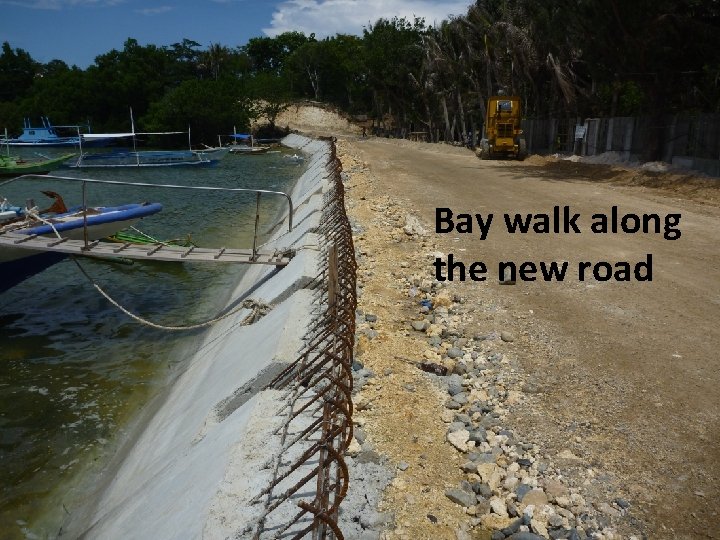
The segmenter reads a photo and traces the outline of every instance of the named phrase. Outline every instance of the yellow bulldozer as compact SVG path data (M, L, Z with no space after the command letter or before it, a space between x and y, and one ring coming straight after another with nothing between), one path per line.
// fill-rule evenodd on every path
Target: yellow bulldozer
M480 159L489 159L497 157L510 157L521 160L525 159L527 152L526 141L522 135L520 98L516 96L491 96L488 100L484 131L484 135L479 144L477 154Z

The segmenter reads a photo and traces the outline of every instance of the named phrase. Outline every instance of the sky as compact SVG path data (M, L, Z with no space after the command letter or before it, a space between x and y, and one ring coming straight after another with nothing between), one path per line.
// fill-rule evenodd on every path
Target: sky
M166 46L181 42L183 38L194 40L204 49L213 43L233 47L244 45L251 37L266 36L273 37L285 31L300 31L321 38L339 33L362 35L363 28L373 24L379 18L405 17L410 20L415 16L425 18L427 24L436 24L452 15L464 15L471 0L0 0L0 42L9 42L11 47L25 50L38 62L45 63L57 59L84 69L93 64L95 57L113 49L122 50L124 42L132 37L142 45Z

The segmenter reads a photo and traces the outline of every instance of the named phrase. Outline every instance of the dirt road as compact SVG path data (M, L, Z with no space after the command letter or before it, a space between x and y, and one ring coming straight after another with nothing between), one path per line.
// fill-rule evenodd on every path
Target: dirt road
M510 427L539 445L543 454L551 457L568 450L581 457L591 476L628 501L632 527L651 538L720 538L720 351L720 190L711 182L612 170L608 167L549 161L534 155L524 162L480 161L467 149L383 139L349 138L338 143L347 158L349 213L368 229L372 215L376 234L364 234L357 242L379 268L364 275L366 296L378 311L386 277L409 266L435 279L437 270L425 255L428 250L437 250L468 266L475 261L486 264L486 281L460 280L457 268L452 285L474 315L475 332L512 332L516 337L506 351L518 361L535 390L509 414ZM386 243L396 224L384 223L377 207L379 198L397 203L401 212L417 216L430 233L414 252L401 243ZM525 264L524 278L518 273L515 286L498 283L500 262ZM504 215L531 215L528 233L509 233ZM564 279L544 280L540 263L568 262ZM454 231L435 233L437 208L451 209ZM368 430L382 440L382 414L368 419ZM442 408L442 397L428 396L427 410ZM656 233L654 217L646 217L648 232L642 230L643 215L656 215L660 230ZM598 213L608 217L607 232L601 232ZM617 214L617 232L612 231L613 208ZM354 176L351 161L366 177ZM376 403L382 408L382 391L377 392ZM448 212L440 226L449 229ZM402 338L399 322L392 331ZM389 408L403 406L396 398ZM379 271L382 262L388 276Z

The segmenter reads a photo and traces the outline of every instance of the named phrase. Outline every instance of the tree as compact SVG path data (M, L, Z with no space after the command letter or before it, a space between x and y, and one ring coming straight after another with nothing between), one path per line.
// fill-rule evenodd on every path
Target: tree
M185 38L179 43L175 43L165 49L171 61L169 68L169 79L178 84L184 80L194 78L198 75L200 68L202 53L199 49L202 46L198 42Z
M48 116L54 124L73 124L90 120L92 115L91 107L94 99L91 89L88 84L88 78L85 72L75 66L69 69L64 62L54 61L41 67L39 71L45 75L37 77L27 96L21 100L21 107L25 115L34 118L41 116Z
M324 90L324 99L352 110L366 111L370 103L365 51L362 40L356 36L339 34L326 40L325 53L327 57Z
M719 103L708 97L718 93L703 91L708 66L720 66L720 49L717 36L720 30L720 8L716 2L702 2L698 0L640 0L632 2L589 0L577 6L569 0L563 0L564 7L575 6L576 10L568 21L568 29L582 49L580 59L594 90L590 97L599 102L605 97L604 111L614 116L625 103L625 114L650 114L653 118L651 124L655 126L646 141L645 158L651 160L660 159L662 146L662 115L683 109L694 108L705 110L717 109ZM593 36L592 42L586 39L589 35Z
M217 80L220 75L221 68L228 60L230 56L230 52L228 48L219 44L211 44L207 51L203 55L204 62L213 79Z
M168 92L159 100L152 104L148 113L140 121L151 130L186 130L190 124L193 142L207 142L214 144L219 134L231 133L234 125L243 130L247 129L252 115L250 101L245 98L239 98L242 94L239 82L226 79L218 80L188 80Z
M9 43L6 40L2 45L2 54L0 54L0 100L5 101L11 101L22 96L29 90L33 83L37 71L38 65L27 52L20 48L12 49Z
M386 116L391 117L393 126L397 129L419 118L418 108L419 102L417 94L411 90L411 80L418 77L423 68L423 36L427 30L423 19L416 18L411 22L404 18L393 18L392 20L380 19L374 24L364 30L363 36L368 82L372 89L374 114L380 123L384 125Z
M253 73L264 72L269 72L279 75L285 67L286 61L292 53L305 43L315 41L314 33L307 37L301 32L292 31L283 33L273 38L269 37L263 37L251 38L245 46L240 49L249 57L251 64Z
M243 90L244 94L252 103L252 116L267 118L270 127L269 131L274 133L277 116L283 111L287 109L292 98L289 82L286 78L267 72L263 72L255 75L244 82Z
M170 66L172 59L167 50L154 45L140 46L135 39L129 38L125 43L122 51L113 50L95 59L95 64L87 69L94 97L93 102L93 112L101 119L101 123L110 126L122 125L129 128L128 107L132 107L138 117L144 114L153 102L161 99L168 89L178 85L174 78L174 73Z

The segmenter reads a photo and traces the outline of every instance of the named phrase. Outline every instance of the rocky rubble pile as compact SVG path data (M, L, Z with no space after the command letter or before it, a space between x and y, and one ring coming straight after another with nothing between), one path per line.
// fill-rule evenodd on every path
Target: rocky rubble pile
M620 497L610 501L589 501L583 494L582 483L591 479L596 473L568 448L553 456L545 455L537 444L523 440L506 425L506 416L511 409L540 390L532 379L524 375L512 351L515 335L508 330L469 334L463 329L472 322L472 310L463 297L451 293L446 284L415 274L401 280L409 298L418 305L418 317L407 322L411 331L424 334L428 346L422 353L423 360L442 365L449 375L436 379L448 392L442 419L447 425L447 442L462 454L465 479L460 485L446 491L446 496L466 508L472 526L480 525L493 531L492 540L545 538L560 539L621 539L613 527L613 519L623 516L630 504ZM430 262L443 253L429 253ZM572 471L573 482L569 483L566 477Z
M399 321L378 320L377 314L357 312L357 358L383 334L400 333L422 345L415 350L394 356L395 362L414 365L440 389L445 401L441 411L448 451L460 468L462 481L440 487L446 498L464 509L467 523L455 530L457 540L480 538L530 540L541 538L564 539L639 539L628 532L630 502L620 496L601 496L595 487L605 474L576 449L584 443L576 434L561 451L552 451L512 430L511 416L529 408L542 390L535 378L524 372L517 356L525 336L507 328L495 328L491 317L481 317L493 311L492 302L468 301L458 285L428 278L435 257L444 257L420 220L399 203L384 195L368 200L360 193L349 201L349 207L361 206L371 211L371 220L353 225L357 251L359 299L367 284L381 279L404 298L402 307L395 305L392 313L401 317ZM356 417L375 406L362 387L386 384L394 368L381 370L376 374L358 361L354 364ZM408 523L397 523L391 514L373 514L374 518L363 527L363 537L402 538ZM366 438L360 421L349 460L351 467L358 461L385 462ZM344 180L365 176L367 165L355 156L344 155ZM396 245L412 246L414 253L425 253L409 259L400 258ZM396 463L396 474L401 477L413 461L407 457ZM366 246L379 242L387 253L375 252ZM416 392L414 385L404 384L400 392ZM440 516L427 514L427 519L434 524ZM377 537L381 524L388 528ZM410 501L416 496L408 494L405 500ZM385 263L394 256L394 265Z

